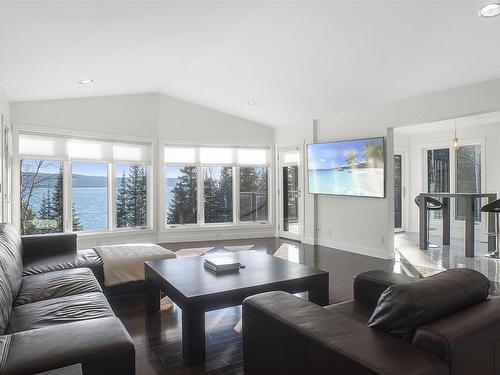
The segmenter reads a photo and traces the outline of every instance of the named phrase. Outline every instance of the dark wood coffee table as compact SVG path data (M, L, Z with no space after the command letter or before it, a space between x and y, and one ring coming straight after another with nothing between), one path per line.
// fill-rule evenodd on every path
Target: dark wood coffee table
M145 262L146 294L146 308L149 313L159 312L160 306L160 296L161 290L176 303L182 310L182 337L183 357L185 362L190 365L196 364L205 360L205 312L241 304L246 297L260 293L279 290L294 293L308 291L310 301L323 306L329 304L329 273L306 266L294 263L257 251L244 251L230 254L247 268L232 273L216 274L202 267L205 257L191 257Z

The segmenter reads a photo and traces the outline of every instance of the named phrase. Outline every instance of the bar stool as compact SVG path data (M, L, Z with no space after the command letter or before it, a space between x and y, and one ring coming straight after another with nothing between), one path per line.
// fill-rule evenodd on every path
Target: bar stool
M489 203L481 207L481 212L490 213L495 214L496 229L494 233L488 233L488 236L496 236L496 246L493 252L486 255L487 257L496 258L500 258L500 219L500 199Z
M429 212L431 211L435 211L440 210L443 208L443 203L440 201L436 199L431 197L427 197L426 199L427 203L427 211L428 209L427 218L427 234L428 242L427 247L430 248L439 248L440 246L436 244L431 243L429 235L430 230L435 231L438 229L436 228L430 228ZM417 195L414 200L416 205L420 208L420 195Z

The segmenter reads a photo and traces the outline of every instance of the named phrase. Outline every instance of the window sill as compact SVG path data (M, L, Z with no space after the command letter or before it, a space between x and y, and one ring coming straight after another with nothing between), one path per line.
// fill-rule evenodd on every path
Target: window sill
M229 230L252 229L266 229L275 228L274 224L266 222L267 223L248 223L232 224L234 223L227 224L223 223L215 224L208 224L204 225L192 224L173 226L166 227L160 232L171 232L194 231L208 231Z
M87 237L102 236L114 236L129 235L146 234L155 233L156 231L150 227L145 229L128 229L109 231L94 231L80 232L76 232L77 236L83 238Z

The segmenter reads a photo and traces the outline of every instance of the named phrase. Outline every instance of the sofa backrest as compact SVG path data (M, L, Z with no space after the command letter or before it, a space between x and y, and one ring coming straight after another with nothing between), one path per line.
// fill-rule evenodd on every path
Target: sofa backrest
M22 241L17 231L13 225L2 223L0 226L0 269L5 275L12 295L12 299L15 300L20 288L22 280L23 264L23 260ZM6 280L0 280L0 282L4 282Z

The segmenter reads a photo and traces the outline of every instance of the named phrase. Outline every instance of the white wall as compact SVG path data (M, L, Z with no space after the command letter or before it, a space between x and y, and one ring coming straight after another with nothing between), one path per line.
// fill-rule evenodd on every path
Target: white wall
M344 114L330 119L321 119L318 124L317 139L320 143L326 141L385 135L390 134L390 128L426 123L470 114L500 109L500 79L490 81L391 103L383 106L353 113ZM386 185L387 199L377 199L348 197L318 196L317 209L318 243L324 245L375 256L388 258L393 256L393 244L391 240L393 229L393 218L391 212L393 192L393 185L388 178ZM392 161L394 155L388 154L388 161ZM332 234L328 234L330 229Z
M143 94L17 102L10 103L12 124L21 124L36 129L50 128L67 132L107 134L111 137L142 137L156 140L159 146L163 142L177 142L197 144L243 145L274 146L274 128L240 118L161 94ZM149 240L166 242L171 241L203 240L221 238L262 237L274 235L274 224L267 226L261 225L257 228L205 229L201 228L191 231L182 230L166 233L159 225L161 212L157 209L154 234L125 236L114 234L89 236L83 235L79 237L79 246L84 247L98 244ZM162 163L157 162L155 169L155 204L158 208L162 190L160 177L163 172ZM162 153L158 152L155 157L158 162Z
M7 99L7 97L2 87L0 85L0 113L4 115L4 119L5 117L8 121L10 109L10 105Z
M434 144L441 144L451 146L453 135L453 129L433 131L431 126L425 131L418 134L400 134L396 139L396 147L409 149L409 182L407 180L409 205L409 222L407 228L410 232L418 232L418 208L413 202L413 198L420 193L427 190L425 175L425 149ZM488 124L460 127L459 126L457 134L459 138L459 143L464 144L468 142L479 142L484 143L484 148L483 153L484 159L482 160L484 181L483 192L500 192L500 123L490 123ZM464 238L464 228L463 223L454 223L451 228L453 237L460 238ZM486 240L485 233L486 229L485 225L477 226L477 234L480 239ZM441 224L439 220L432 225L439 228Z
M3 146L4 146L3 133L1 131L0 138L0 163L1 173L0 181L2 188L0 199L0 222L6 222L10 221L10 213L9 209L8 200L4 198L8 195L8 187L9 187L6 170L5 168L9 168L6 164L4 168L4 163L6 163ZM10 120L10 103L8 102L6 94L0 85L0 115L3 115L3 126L7 128ZM2 128L2 124L0 124L0 129Z
M188 102L164 95L158 95L158 137L167 139L200 143L220 143L253 144L257 145L261 144L270 145L274 143L274 128L260 124L208 108L196 105Z
M126 95L94 97L35 101L11 102L11 121L15 124L24 124L66 129L67 130L85 131L114 134L122 134L132 136L157 137L157 94L140 94L136 95Z

